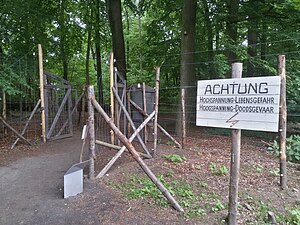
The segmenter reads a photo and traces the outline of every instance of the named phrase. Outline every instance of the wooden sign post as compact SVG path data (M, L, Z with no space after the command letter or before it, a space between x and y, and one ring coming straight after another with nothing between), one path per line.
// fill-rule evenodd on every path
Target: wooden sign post
M228 221L230 225L234 225L237 224L237 217L238 195L238 186L239 182L240 164L240 158L241 136L241 129L234 129L232 132L232 143L231 154L230 175L229 200ZM236 63L232 64L232 78L241 78L242 76L242 67L243 67L242 63Z
M281 100L286 97L280 96L280 81L285 84L285 69L282 58L280 57L279 76L254 77L250 78L242 78L242 63L234 63L232 66L232 79L208 80L198 81L197 94L197 108L196 125L199 126L229 128L233 129L232 134L231 162L230 169L229 205L228 214L228 221L230 225L237 225L238 190L240 165L241 129L274 132L278 132L279 110L279 103L281 102L282 117L280 121L281 132L281 140L286 140L284 134L285 129L286 113L286 108L284 108L285 101ZM286 177L285 150L280 150L280 161L281 183L282 187L286 186ZM282 149L285 149L285 142L281 141ZM285 89L281 88L282 92L285 92Z

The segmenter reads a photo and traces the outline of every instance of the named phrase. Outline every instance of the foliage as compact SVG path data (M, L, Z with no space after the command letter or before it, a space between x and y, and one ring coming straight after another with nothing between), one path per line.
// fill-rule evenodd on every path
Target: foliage
M300 161L300 135L291 135L290 137L286 139L286 152L288 160L294 162ZM279 144L275 139L274 141L270 147L269 146L268 150L274 152L278 155L279 155L280 148L279 150Z
M224 176L228 174L229 173L229 169L224 165L220 165L218 168L217 164L212 162L211 164L210 162L210 167L209 165L211 171L215 174L220 176Z
M185 161L187 159L183 156L182 156L175 154L167 154L163 155L163 157L174 163L180 163Z
M289 214L286 219L286 222L288 222L288 224L295 225L299 225L300 223L300 209L295 208L290 210L289 209Z

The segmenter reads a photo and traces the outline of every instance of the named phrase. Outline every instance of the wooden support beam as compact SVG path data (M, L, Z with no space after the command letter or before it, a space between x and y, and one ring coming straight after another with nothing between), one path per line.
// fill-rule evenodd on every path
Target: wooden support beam
M158 120L158 110L159 96L159 92L160 74L160 67L157 67L156 70L156 77L155 94L155 104L154 108L156 113L155 115L154 122L154 140L154 144L153 148L154 154L153 152L154 156L157 150L157 146L158 132L157 128Z
M176 139L171 136L161 125L157 123L158 128L169 138L170 138L170 140L174 142L177 147L181 149L182 147L180 143L176 141ZM142 115L147 116L149 115L133 101L130 98L129 101ZM149 126L151 125L146 124Z
M286 95L286 78L285 59L285 55L279 55L278 58L278 75L279 75L281 79L280 94L280 98L279 119L279 130L280 146L279 144L280 150L279 154L280 162L279 160L280 166L280 185L282 190L287 189L287 167L286 146L286 142L287 120L287 116Z
M180 206L170 193L164 186L160 181L152 172L144 162L137 152L132 144L127 137L122 134L122 133L116 126L111 119L105 112L103 109L95 99L93 96L92 101L92 102L97 111L98 111L109 125L114 132L118 137L120 141L121 141L131 154L133 157L151 180L157 187L170 203L175 209L181 212L184 212L183 208Z
M37 110L41 102L41 100L39 99L35 107L31 113L21 133L22 137L24 135L30 122ZM20 139L19 136L15 141L11 147L12 150Z
M94 108L92 102L95 97L94 92L94 88L93 86L89 86L88 89L88 115L89 113L88 120L88 125L89 143L89 157L90 161L89 168L89 177L92 181L95 177L94 164L94 159L96 158L95 153L95 136L94 117Z
M146 86L144 81L142 85L143 95L143 109L146 113L147 111L147 105L146 90ZM148 136L147 125L144 130L144 138L145 144L148 140ZM144 118L145 120L145 117Z
M41 109L41 113L42 133L42 140L45 144L46 142L46 130L45 113L45 104L44 87L44 79L43 62L42 48L41 44L38 44L38 50L39 68L40 88Z
M0 119L7 128L8 128L14 133L21 139L27 143L32 146L32 144L24 137L20 134L11 126L1 117L3 116L0 116Z
M136 130L136 128L133 121L132 120L130 116L122 102L115 88L113 86L113 93L114 93L116 98L119 103L119 104L123 110L124 113L130 124L134 131ZM140 135L138 134L140 133L137 133L137 137L142 147L147 154L147 155L151 157L151 155L142 139Z
M186 143L186 121L185 104L185 90L183 87L181 90L181 98L182 114L182 120L181 118L182 122L182 147L183 149Z
M236 225L237 223L238 201L238 186L239 182L240 166L240 158L241 136L241 130L239 129L234 129L232 132L232 141L231 156L230 177L229 198L228 219L229 225ZM241 78L242 76L242 72L243 64L241 63L233 63L232 66L232 78Z
M112 89L114 85L114 56L113 52L111 52L110 57L110 107L111 119L114 123L114 112L115 114L114 105L114 99ZM113 131L114 130L110 130L111 138L111 144L115 144L115 135Z

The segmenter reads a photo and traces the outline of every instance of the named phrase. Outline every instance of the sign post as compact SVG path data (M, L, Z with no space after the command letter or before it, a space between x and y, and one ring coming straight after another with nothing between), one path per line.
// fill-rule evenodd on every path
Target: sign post
M240 168L240 157L241 135L241 129L234 129L232 132L232 143L231 154L230 175L229 200L228 220L230 225L234 225L237 224L237 217L238 195L239 174ZM243 64L241 63L236 63L232 64L232 78L241 78L242 76L242 72Z
M275 76L242 78L242 63L234 63L232 66L232 79L208 80L198 81L197 94L197 105L196 126L202 126L228 128L233 129L232 134L231 162L230 171L229 205L228 214L229 225L237 225L238 188L240 167L241 129L274 132L278 132L280 92L280 76Z

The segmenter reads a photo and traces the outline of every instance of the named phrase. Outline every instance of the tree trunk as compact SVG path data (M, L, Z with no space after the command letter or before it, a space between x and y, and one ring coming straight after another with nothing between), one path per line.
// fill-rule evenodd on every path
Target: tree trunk
M230 65L238 60L236 53L232 50L232 47L236 46L237 42L238 33L237 32L238 18L239 0L227 0L226 6L227 8L227 12L228 14L226 24L226 32L230 45L232 45L228 51L228 62ZM231 73L227 74L230 75L230 74Z
M126 79L126 67L125 48L123 30L122 23L121 4L121 0L106 0L107 8L112 36L112 42L114 55L116 62L116 66L119 72L120 72L124 79Z
M182 22L181 45L181 79L180 84L181 88L185 88L187 86L196 86L196 81L194 63L195 42L196 24L196 14L197 0L183 0ZM193 110L195 103L196 89L186 88L186 107L187 111ZM182 118L179 114L177 122L177 131L178 135L181 135L182 129ZM192 121L191 114L186 118L186 121ZM179 112L182 107L178 109Z
M86 59L86 63L85 68L86 66L85 70L86 68L86 85L89 85L90 84L89 75L89 59L90 55L91 43L91 28L90 24L88 24L88 28L86 29L88 29L87 46Z
M203 0L204 16L205 20L205 24L207 32L207 49L208 53L207 57L209 68L209 75L211 79L219 77L218 76L214 68L214 64L212 63L214 59L213 44L213 33L212 22L209 16L210 16L210 13L208 4L207 0Z
M98 100L101 106L102 105L103 107L103 92L102 75L101 58L100 39L100 14L99 10L100 6L100 1L98 0L96 0L95 11L95 18L96 16L95 25L95 47L96 59L97 77L98 95Z
M255 69L255 67L252 61L253 61L253 57L256 57L257 55L257 48L258 34L257 30L258 26L258 19L254 17L253 11L257 10L259 8L256 2L256 0L252 1L250 1L250 12L248 16L248 32L247 36L248 40L248 48L247 53L248 51L249 59L247 65L247 77L254 77L257 75Z
M60 14L58 22L59 23L60 37L60 44L61 58L63 66L63 78L66 80L68 80L68 62L66 50L65 46L66 44L66 40L65 38L66 34L65 22L65 18L64 14L65 14L66 1L64 0L62 0L60 6Z

